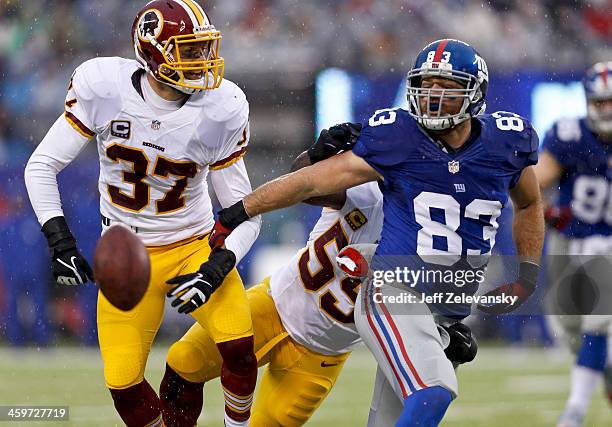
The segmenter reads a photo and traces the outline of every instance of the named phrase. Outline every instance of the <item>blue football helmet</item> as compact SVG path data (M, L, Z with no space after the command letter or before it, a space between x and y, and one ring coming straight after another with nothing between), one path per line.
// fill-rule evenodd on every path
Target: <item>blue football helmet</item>
M418 54L414 66L407 74L407 93L409 104L409 113L424 127L431 130L440 130L450 128L474 116L484 113L486 107L485 100L488 84L488 71L486 63L472 47L466 43L456 39L442 39L429 44ZM439 77L451 79L461 84L464 89L434 89L421 87L422 80L428 77ZM454 114L443 114L440 107L445 99L456 99L462 98L463 102L459 111ZM422 109L419 99L426 99L427 108Z
M583 79L583 84L587 101L587 119L590 129L598 134L608 135L612 135L612 61L596 63L588 69Z

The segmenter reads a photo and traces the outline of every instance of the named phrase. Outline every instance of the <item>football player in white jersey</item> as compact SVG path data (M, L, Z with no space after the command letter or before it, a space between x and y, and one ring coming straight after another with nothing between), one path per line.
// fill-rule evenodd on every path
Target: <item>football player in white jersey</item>
M311 232L306 246L295 254L290 261L260 283L247 291L252 316L256 354L259 366L267 365L256 396L250 421L252 427L288 427L303 425L320 405L333 386L350 352L361 340L356 330L353 315L354 305L360 283L358 279L346 277L335 262L340 250L350 244L363 243L371 244L378 240L383 220L382 197L377 183L373 182L310 202L324 207L321 216ZM202 407L202 390L205 382L223 375L220 355L208 331L196 322L180 340L171 346L168 355L168 366L160 390L163 407L175 408L173 415L164 418L167 425L186 426L195 425ZM327 154L300 155L294 163L294 170L318 160L317 155L328 156L338 151L337 147L323 147L321 137L310 152L328 150ZM237 398L233 403L239 405Z
M249 107L244 93L233 82L223 79L224 61L219 55L220 32L216 30L201 7L193 0L155 0L146 4L137 15L132 28L133 43L137 61L117 57L95 58L80 65L71 78L63 115L57 119L26 165L25 178L31 202L50 246L54 276L59 284L78 285L93 279L89 265L79 252L62 211L56 176L95 137L100 160L99 192L103 229L115 223L130 227L146 245L151 259L151 280L143 300L130 312L120 311L99 294L97 312L99 342L104 364L104 376L118 412L128 426L162 425L162 406L156 393L144 378L145 364L153 341L162 320L166 295L174 297L173 304L182 313L190 313L207 330L222 356L222 385L226 393L245 403L238 405L227 402L225 420L226 426L247 426L250 413L250 404L257 374L251 317L246 293L234 265L244 256L259 233L260 218L249 221L221 247L211 251L206 236L214 224L211 201L207 193L207 175L222 206L229 206L250 192L251 187L242 158L249 140Z
M350 352L361 340L356 328L353 314L361 277L367 273L368 257L373 256L383 223L382 195L377 182L370 182L332 195L311 199L307 203L324 206L320 217L311 232L305 247L297 252L290 261L247 292L252 314L256 354L259 366L267 365L256 396L250 427L287 427L300 426L307 422L331 390ZM222 375L220 355L207 331L196 322L183 337L170 348L166 373L160 391L160 397L164 406L176 409L173 416L164 419L170 425L190 426L196 424L202 405L202 389L205 382ZM356 139L360 125L342 124L325 131L307 153L302 153L294 163L294 170L319 161L348 148L354 143L354 139L344 146L345 138L335 139L333 135L349 133ZM458 362L467 362L475 356L476 344L471 339L471 332L466 326L462 336L450 331L452 341L447 357ZM335 262L348 259L361 269L361 273L340 266ZM464 337L470 338L469 347L462 341Z

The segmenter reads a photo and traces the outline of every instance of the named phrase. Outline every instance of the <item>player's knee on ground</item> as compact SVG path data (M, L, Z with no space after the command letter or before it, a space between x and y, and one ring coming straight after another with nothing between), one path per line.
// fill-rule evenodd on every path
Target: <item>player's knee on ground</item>
M237 375L245 376L248 375L257 369L257 361L254 353L253 342L253 335L235 340L219 343L217 345L223 359L225 366L232 372Z
M206 363L206 357L195 344L189 341L181 340L173 344L168 351L167 362L171 369L185 379L191 382L202 382L204 381L202 373L204 369L204 363Z
M333 382L326 378L302 377L293 376L285 378L284 384L290 383L294 385L291 389L280 387L275 387L273 393L265 397L258 393L250 424L251 427L294 427L301 426L306 423L318 408L333 386ZM257 404L260 397L264 398L262 404Z

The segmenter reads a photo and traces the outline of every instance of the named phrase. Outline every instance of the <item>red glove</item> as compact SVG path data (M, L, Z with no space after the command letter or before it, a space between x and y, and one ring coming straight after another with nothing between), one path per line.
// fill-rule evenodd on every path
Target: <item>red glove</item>
M225 243L225 239L230 235L232 231L242 223L246 221L250 218L247 214L242 200L233 205L218 212L218 217L209 236L209 244L212 249L219 247L223 247Z
M223 247L225 243L225 239L230 235L233 230L227 227L223 226L219 220L216 220L213 228L209 236L209 244L212 249Z
M569 225L573 218L572 211L569 206L563 206L559 207L555 206L550 206L545 210L544 214L545 222L551 227L559 231L562 231Z
M484 294L485 297L499 296L500 302L484 303L477 304L477 308L484 313L498 315L510 313L515 310L524 303L535 290L539 268L539 265L529 262L521 262L519 269L519 276L518 280L512 283L502 285ZM513 297L512 301L508 301L508 297Z

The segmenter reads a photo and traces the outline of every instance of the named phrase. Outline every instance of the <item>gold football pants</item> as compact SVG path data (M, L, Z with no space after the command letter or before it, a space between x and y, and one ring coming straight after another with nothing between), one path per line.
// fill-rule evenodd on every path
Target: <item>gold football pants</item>
M147 291L138 305L130 311L123 311L116 308L99 292L98 296L97 317L99 343L104 365L104 374L107 386L116 389L128 388L143 381L146 362L150 349L163 317L166 294L171 287L165 283L170 278L197 271L202 263L208 259L211 250L205 235L172 244L158 247L148 247L151 264L151 276ZM246 293L237 270L233 269L227 276L220 288L215 291L208 302L191 313L213 343L224 342L253 335L251 318Z
M269 278L247 291L247 295L253 323L254 344L259 366L267 365L263 374L260 378L249 425L253 427L289 427L303 425L320 405L333 386L349 354L334 356L326 356L312 351L292 340L284 328L269 292ZM193 382L204 382L220 376L222 360L211 334L200 323L195 323L181 339L170 347L167 364L184 379Z

